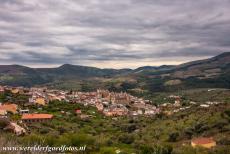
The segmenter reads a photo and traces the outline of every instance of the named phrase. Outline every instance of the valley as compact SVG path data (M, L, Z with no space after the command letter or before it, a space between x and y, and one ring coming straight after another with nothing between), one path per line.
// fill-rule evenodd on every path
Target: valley
M79 66L66 64L57 68L39 68L35 69L17 65L4 65L0 66L0 108L1 118L0 122L1 128L0 132L1 147L8 146L35 146L33 145L56 147L65 145L82 147L84 150L77 153L108 154L185 154L226 154L230 151L229 147L230 141L230 102L229 53L225 53L209 59L192 62L176 66L142 67L134 70L130 69L102 69L91 67Z

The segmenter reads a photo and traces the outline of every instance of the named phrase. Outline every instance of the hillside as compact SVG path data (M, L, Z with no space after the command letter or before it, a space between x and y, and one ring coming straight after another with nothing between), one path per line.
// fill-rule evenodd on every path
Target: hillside
M56 68L42 68L34 69L38 72L43 76L63 77L70 78L77 78L82 79L92 77L108 77L116 75L120 75L128 72L132 70L128 69L101 69L94 67L81 66L77 65L75 65L65 64L61 66Z
M157 91L174 90L192 88L230 88L230 52L226 52L213 58L186 63L172 67L167 70L148 70L140 72L136 77L140 86L144 89L147 89L151 91Z
M161 93L157 97L167 98L171 95L179 94L181 97L181 106L177 107L169 107L160 106L163 112L157 115L151 116L142 115L134 116L125 116L111 117L105 116L93 106L86 106L80 103L70 103L63 101L52 101L45 106L27 105L27 108L33 113L48 113L54 115L54 120L47 122L34 122L23 125L29 133L23 136L17 136L10 132L0 129L0 145L11 146L32 146L36 145L47 146L59 146L63 145L70 146L80 146L87 145L86 154L116 154L118 149L124 154L136 153L140 154L226 154L229 152L230 136L230 106L229 101L230 91L225 89L218 89L211 91L204 89L193 89L195 90L181 91L178 93ZM201 137L213 137L217 143L217 146L210 149L200 148L193 148L191 145L191 139ZM13 101L21 107L24 107L27 102L23 95L14 95L7 93L4 95L10 96ZM10 119L19 120L22 115L17 115L9 114ZM211 105L208 108L200 106L209 102L218 102ZM0 97L1 101L6 102L8 97ZM81 114L76 114L75 109L81 109ZM165 114L167 111L173 111L173 114ZM23 101L19 101L18 97L24 98ZM0 127L5 124L0 122ZM182 108L183 110L177 111Z
M227 52L208 59L190 62L175 66L167 65L163 65L158 67L150 66L144 66L133 70L131 69L99 69L101 68L83 66L66 64L56 68L33 68L17 65L0 65L0 84L4 84L18 86L31 86L44 84L53 85L65 85L68 89L68 85L71 81L71 88L74 88L74 85L79 88L79 84L87 84L94 87L96 83L103 87L112 88L116 90L125 90L137 88L140 88L144 90L155 91L160 91L170 89L178 88L201 87L211 87L230 88L230 84L229 80L230 76L230 52ZM123 83L124 87L120 87ZM200 84L194 84L195 82Z
M17 65L0 65L0 83L2 84L18 86L30 86L48 83L53 83L51 82L62 80L62 81L73 80L77 79L82 80L88 79L94 77L100 77L107 78L129 73L132 69L101 69L93 67L81 66L75 65L65 64L61 66L56 68L31 68L23 66Z
M193 76L201 78L208 78L217 76L223 73L229 72L230 68L230 52L226 52L215 57L208 59L191 62L179 65L174 69L175 71L171 74L175 77L182 78L194 77Z

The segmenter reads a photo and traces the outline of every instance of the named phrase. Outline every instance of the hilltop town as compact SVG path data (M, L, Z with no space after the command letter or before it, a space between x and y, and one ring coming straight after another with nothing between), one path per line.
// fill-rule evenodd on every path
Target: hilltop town
M108 117L123 116L136 116L140 115L151 116L162 113L168 115L189 109L193 105L197 105L196 102L190 101L188 105L182 105L182 100L181 96L173 95L169 95L168 98L171 102L160 104L158 106L152 105L152 101L141 98L136 97L124 92L116 93L118 92L111 92L107 90L98 89L97 91L93 92L89 92L69 91L49 89L46 87L34 87L28 88L22 87L0 86L0 94L9 93L13 95L17 95L26 96L26 100L17 100L16 99L17 103L11 102L13 101L11 97L7 95L7 102L1 102L0 107L0 115L2 118L5 117L7 118L7 113L20 114L22 115L22 120L26 120L24 114L32 114L28 106L35 105L39 108L55 101L63 101L70 104L80 104L84 106L89 106L96 107L97 111ZM211 105L216 105L222 102L212 102L208 101L202 104L198 104L201 108L207 108ZM73 109L77 113L81 113L81 109ZM48 117L53 118L53 115ZM211 91L211 89L207 91Z
M133 138L129 138L131 134L136 133L140 135L144 132L148 132L152 126L155 132L162 127L169 125L167 121L178 119L184 123L188 120L192 120L194 127L190 126L191 131L187 132L187 125L181 133L175 132L175 125L181 125L181 122L172 125L172 132L166 129L161 133L149 135L151 136L162 135L160 138L164 143L164 134L168 136L167 142L176 142L183 139L183 145L191 145L192 147L201 146L208 149L215 147L220 144L219 137L212 133L204 136L199 133L205 133L207 128L197 122L201 118L199 113L208 112L204 114L206 118L216 117L216 121L212 121L207 127L224 130L228 132L228 123L221 121L221 126L217 125L219 117L219 112L226 113L225 119L227 118L229 105L228 103L229 90L219 89L210 89L196 90L187 94L181 94L169 93L162 95L162 102L134 96L126 92L113 92L108 90L102 89L90 92L84 92L69 90L60 90L43 87L33 87L29 88L23 87L0 86L0 118L1 130L5 133L15 134L19 140L29 138L39 134L45 135L60 134L68 134L80 132L87 132L87 134L96 134L89 130L94 130L99 133L103 130L107 132L108 137L111 131L119 132L121 128L125 124L127 128L122 128L124 132L128 132L128 136L120 135L117 142L128 145L132 142ZM205 95L210 96L214 94L219 94L220 96L210 99L203 99ZM117 147L114 151L121 151ZM195 120L191 115L196 115ZM203 96L198 97L198 93ZM159 137L149 139L152 140ZM182 139L180 135L184 136Z
M151 101L142 99L123 92L119 93L114 92L110 92L107 90L103 90L99 89L95 92L84 92L66 91L49 89L45 87L39 88L31 87L33 88L16 87L4 86L0 86L0 93L3 94L8 93L12 94L12 97L7 96L7 102L1 102L0 107L0 114L1 118L11 121L5 130L12 128L14 132L18 135L25 134L26 130L18 125L16 123L24 123L23 125L29 122L43 122L54 118L52 114L44 113L38 114L37 112L33 113L33 112L29 110L30 106L37 106L38 109L54 101L62 101L68 104L80 104L84 106L89 106L96 107L97 111L108 117L123 116L134 116L141 115L152 116L160 113L160 109L153 105L151 105ZM21 115L21 119L18 119L18 121L13 121L8 117L8 113ZM26 99L22 100L16 100L16 102L13 102L12 98L15 95L25 96ZM83 115L80 108L73 108L72 110L77 114L81 114L81 117L88 117L88 115ZM65 111L60 111L61 114Z
M93 106L97 108L97 110L107 116L112 116L133 115L154 115L159 113L160 109L153 105L151 105L151 101L136 97L129 94L125 92L126 93L120 92L122 93L111 92L107 90L103 90L99 89L95 92L82 92L55 90L44 88L35 88L13 87L5 86L0 88L1 93L8 91L13 94L18 94L23 95L28 97L28 102L23 102L25 106L32 105L44 106L53 101L64 101L67 103L77 103L82 104L85 106ZM20 109L21 113L26 110Z

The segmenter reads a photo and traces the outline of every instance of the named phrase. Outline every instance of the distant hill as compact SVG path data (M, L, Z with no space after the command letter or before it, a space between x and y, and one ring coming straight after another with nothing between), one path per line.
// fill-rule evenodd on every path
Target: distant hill
M180 65L174 66L166 70L159 69L158 71L149 69L140 73L138 78L140 82L141 81L143 89L147 89L151 91L161 91L170 90L172 91L177 89L198 88L205 88L210 87L215 88L230 88L230 52L226 52L214 57L207 59L189 62Z
M17 65L0 65L0 84L3 84L17 86L29 86L37 84L43 84L48 82L51 80L47 80L41 77L39 73L35 69L23 66Z
M225 52L227 53L224 53L212 58L203 60L195 61L183 64L176 66L173 73L172 72L172 76L180 78L197 77L203 78L207 78L214 77L220 75L229 71L230 67L230 52Z
M114 77L114 76L126 74L132 71L131 69L101 69L94 67L81 66L75 65L65 64L61 66L56 68L31 68L23 66L17 65L0 65L0 82L1 84L5 84L19 86L31 86L37 84L42 84L62 79L63 80L78 79L82 80L94 77L101 77L105 78Z
M94 67L81 66L77 65L75 65L65 64L61 66L56 68L42 68L34 69L44 78L50 78L55 79L59 78L70 79L75 78L80 79L84 79L94 77L110 77L127 73L131 71L131 69L101 69Z
M50 83L57 82L69 82L74 80L81 81L87 81L94 82L94 78L101 79L100 82L104 83L108 80L110 83L113 80L120 83L116 83L121 86L123 81L127 80L125 84L127 87L127 81L132 80L132 84L136 81L135 85L129 85L128 87L136 88L149 89L171 87L181 85L184 87L188 87L192 85L192 84L197 85L198 82L200 86L216 86L221 87L230 88L229 84L230 72L230 52L227 52L208 59L195 61L190 62L175 66L171 65L153 66L146 66L140 67L136 69L103 69L92 67L76 65L65 64L59 67L53 68L31 68L23 66L17 65L0 65L0 84L5 84L17 86L30 86Z
M153 66L146 66L140 67L134 70L133 69L133 73L139 73L147 71L157 71L170 70L176 66L172 65L163 65L161 66L157 66L159 67Z

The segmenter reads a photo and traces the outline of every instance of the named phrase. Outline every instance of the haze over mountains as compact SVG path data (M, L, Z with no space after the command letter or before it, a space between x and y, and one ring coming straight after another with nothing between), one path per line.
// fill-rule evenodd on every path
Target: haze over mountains
M93 78L107 79L126 78L126 80L133 79L137 81L142 77L149 79L161 79L165 82L168 82L169 85L180 84L181 82L190 80L194 79L204 81L212 79L218 79L226 76L226 81L228 84L224 85L229 89L229 81L228 77L230 73L230 52L226 52L212 58L190 62L179 65L173 66L169 65L165 65L157 67L151 66L146 66L135 69L99 69L101 68L83 66L66 64L56 68L31 68L23 66L17 65L0 65L0 83L4 85L5 84L17 86L30 86L51 83L55 81L63 81L63 82L71 80L89 80L93 81Z

